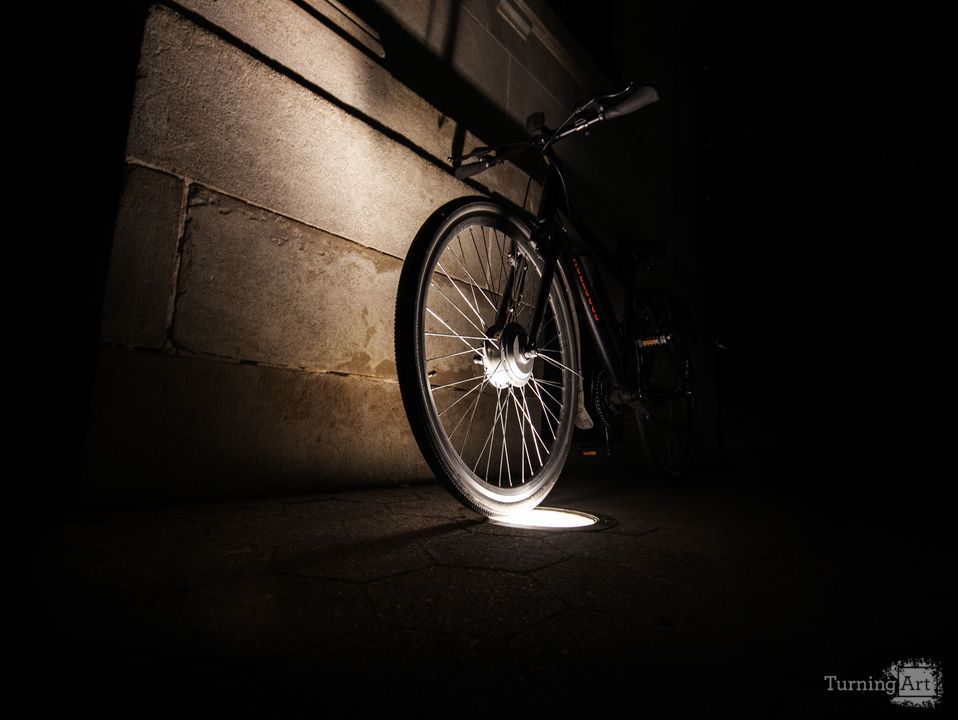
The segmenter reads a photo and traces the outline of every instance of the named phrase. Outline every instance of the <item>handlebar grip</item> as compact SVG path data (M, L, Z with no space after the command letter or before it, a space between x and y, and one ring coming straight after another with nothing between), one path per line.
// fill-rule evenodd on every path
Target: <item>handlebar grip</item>
M614 105L604 111L603 115L605 119L611 119L625 115L636 111L643 107L659 100L659 96L657 91L654 87L648 86L644 86L639 88Z
M476 175L490 168L494 163L488 160L484 160L478 162L461 165L454 169L454 174L457 179L464 179Z

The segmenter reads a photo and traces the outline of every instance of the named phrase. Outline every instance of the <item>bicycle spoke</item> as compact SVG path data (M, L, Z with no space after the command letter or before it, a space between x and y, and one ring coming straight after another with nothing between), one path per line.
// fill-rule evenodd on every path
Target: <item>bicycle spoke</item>
M539 357L553 365L562 369L570 372L581 378L581 374L577 372L571 368L545 355L540 354Z
M538 348L539 346L541 352L543 348L550 348L550 346L554 341L558 340L560 336L558 334L553 337L547 342L543 343L538 343ZM551 352L561 353L561 348L555 348L554 350L552 349L548 350Z
M540 385L556 388L560 389L564 387L564 384L556 381L548 380L543 379L534 377L533 379Z
M521 389L523 413L529 425L533 438L533 446L536 452L540 468L544 464L540 450L540 443L542 451L548 453L548 449L536 430L535 426L532 420L526 397L524 385Z
M430 357L426 359L427 363L462 355L467 354L473 354L480 351L475 348L469 348L471 349L449 353L442 355ZM450 337L449 335L443 335L445 337ZM478 340L482 338L474 338Z
M441 264L437 263L437 265L462 298L466 304L476 315L480 322L485 325L485 321L478 309L478 301L475 306L465 295L460 288L456 280L447 273ZM476 301L473 291L473 302Z
M465 445L472 422L472 417L478 404L481 392L481 387L479 387L480 393L475 396L472 406L472 413L467 412L463 414L456 423L452 430L446 433L450 443L467 416L468 414L471 421L467 424L460 450L460 458L464 451ZM457 400L453 405L457 404L474 391L470 391Z
M466 443L470 433L481 396L482 390L486 385L485 381L480 388L473 402L470 414L470 419L463 437L459 452L460 457L464 456Z
M519 443L520 441L519 452L519 466L518 471L520 474L520 484L524 483L525 465L524 459L525 457L525 446L524 423L521 418L516 407L517 403L514 393L513 388L509 387L507 390L509 400L518 424L520 434Z
M489 290L494 292L494 289L491 284L491 278L487 270L489 266L488 257L487 253L487 263L483 264L482 254L480 251L472 228L470 228L469 232L476 255L477 260L481 269L486 286ZM488 252L488 246L484 243L484 244Z
M477 457L476 463L472 467L473 472L476 472L484 454L486 454L486 447L490 450L486 456L487 458L484 474L484 478L488 483L488 472L493 450L494 436L498 421L499 408L498 399L498 395L501 391L497 390L496 413L494 417L489 431Z
M545 388L539 387L540 382L533 378L532 381L533 389L540 402L540 404L545 414L547 423L554 440L556 438L556 434L549 419L550 417L558 424L559 420L548 406L540 393L545 393L555 401L554 397L550 395Z
M455 333L444 333L428 332L429 331L422 333L427 337L437 337L456 338L464 340L471 340L486 341L485 337L462 335ZM470 350L477 351L480 349L470 346ZM464 353L469 351L463 351Z
M431 315L450 331L451 335L447 336L460 339L463 342L471 349L478 352L478 349L471 345L467 341L467 339L484 340L488 339L483 333L483 337L463 336L458 333L435 312L430 308L426 307L426 311ZM429 336L435 336L438 334L426 332L424 335Z
M485 380L485 376L483 375L455 381L442 385L438 386L434 386L430 385L430 390L434 392L437 390L439 390L447 388L464 383L479 380Z
M502 441L500 454L499 473L499 484L502 485L502 473L503 459L504 457L510 488L512 485L511 471L507 449L507 438L508 414L505 408L499 413L500 421L500 426L502 430Z
M485 293L466 266L460 258L453 253L454 258L469 278L473 292L478 287L480 295L490 306L495 313L496 307ZM465 254L461 247L461 238L459 241L460 249L464 257Z
M482 387L486 384L486 380L483 375L482 381L462 395L441 411L437 412L440 417L449 410L465 399L474 392L479 391L481 392ZM449 387L456 383L452 383L441 387ZM454 431L449 433L450 438L454 432ZM433 390L440 389L442 388L433 388Z
M434 281L432 285L443 298L474 328L486 339L490 340L483 329L475 324L438 286Z
M491 230L494 239L495 239L500 261L498 265L498 273L497 294L501 295L501 291L503 286L503 272L508 265L502 250L502 244L500 241L498 233L494 230Z

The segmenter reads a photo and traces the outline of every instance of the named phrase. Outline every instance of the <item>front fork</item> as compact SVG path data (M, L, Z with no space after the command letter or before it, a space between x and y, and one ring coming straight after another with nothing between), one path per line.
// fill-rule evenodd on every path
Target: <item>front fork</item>
M510 322L510 318L516 311L516 306L523 293L525 281L525 275L527 268L527 261L518 251L517 246L514 242L506 260L511 267L497 312L495 327L501 330Z
M531 243L543 259L543 272L535 302L532 322L526 330L527 336L525 355L530 358L535 356L537 351L535 340L541 327L555 275L556 263L558 259L556 247L546 222L538 226L532 236ZM507 260L511 267L497 312L495 327L501 330L509 324L516 310L516 306L524 291L525 279L528 268L528 262L514 245L511 249Z
M555 275L556 264L558 259L557 246L549 223L539 223L533 235L532 242L543 259L544 266L538 296L536 300L532 322L529 329L529 349L533 354L535 351L535 340L538 336Z

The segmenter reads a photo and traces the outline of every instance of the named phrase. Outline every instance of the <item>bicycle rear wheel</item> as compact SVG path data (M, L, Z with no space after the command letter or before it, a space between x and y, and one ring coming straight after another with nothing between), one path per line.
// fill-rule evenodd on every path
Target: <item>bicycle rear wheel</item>
M643 347L640 351L643 392L642 403L648 414L638 416L640 435L645 451L657 468L666 476L679 477L686 472L691 462L695 432L695 408L692 367L687 344L681 333L676 331L669 315L671 311L667 299L657 311L664 321L654 322L653 327L656 335L669 337L666 342Z
M553 282L541 328L533 344L528 336L545 262L530 242L530 233L523 223L495 203L478 200L445 208L423 227L407 254L398 288L395 332L397 371L406 413L423 456L440 481L464 506L487 516L507 515L533 508L545 498L561 472L571 443L575 395L574 344L568 304L560 283Z

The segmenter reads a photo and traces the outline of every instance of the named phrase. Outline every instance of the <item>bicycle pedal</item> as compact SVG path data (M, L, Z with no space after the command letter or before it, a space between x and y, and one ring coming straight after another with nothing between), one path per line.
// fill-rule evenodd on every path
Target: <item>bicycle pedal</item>
M640 338L636 341L640 349L644 348L664 345L668 344L671 337L670 335L659 335L661 336L656 336L644 338Z

